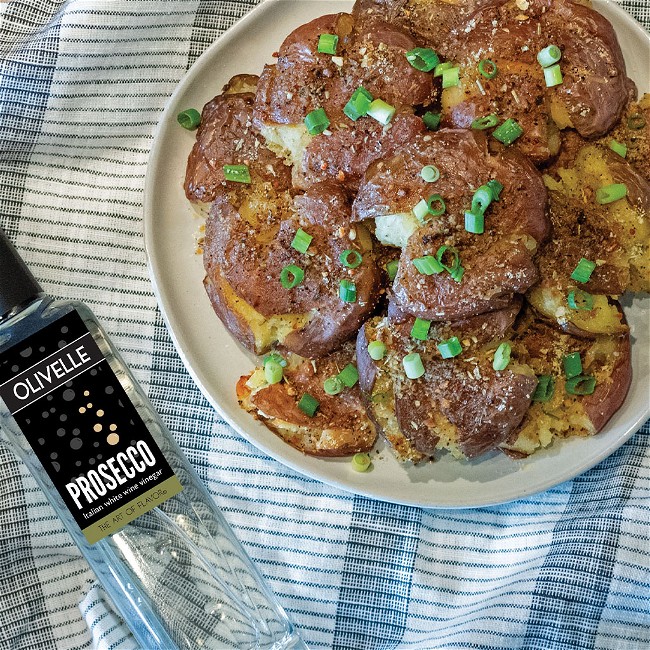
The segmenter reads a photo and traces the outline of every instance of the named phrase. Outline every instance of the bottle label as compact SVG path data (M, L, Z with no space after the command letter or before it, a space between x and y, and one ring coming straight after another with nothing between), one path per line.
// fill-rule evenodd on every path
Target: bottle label
M127 524L180 492L182 486L78 313L73 311L6 351L0 359L0 396L11 413L88 541L92 544L117 531Z

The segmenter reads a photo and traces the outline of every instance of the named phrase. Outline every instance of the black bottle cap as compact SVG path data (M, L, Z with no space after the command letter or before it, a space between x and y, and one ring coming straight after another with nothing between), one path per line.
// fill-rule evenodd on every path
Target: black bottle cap
M19 306L32 300L44 292L6 235L5 231L0 227L0 318Z

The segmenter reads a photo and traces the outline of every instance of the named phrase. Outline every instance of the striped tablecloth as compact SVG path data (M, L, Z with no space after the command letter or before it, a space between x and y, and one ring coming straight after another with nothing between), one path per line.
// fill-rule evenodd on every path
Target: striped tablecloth
M100 318L227 516L245 546L313 648L361 649L384 648L520 648L544 650L650 648L650 449L647 426L594 470L543 494L503 506L457 511L436 511L379 502L345 493L303 477L262 454L221 421L190 379L174 349L157 308L146 267L142 239L142 190L152 134L166 101L189 66L214 39L257 3L253 0L12 0L0 10L0 222L50 294L86 301ZM0 443L0 649L134 648L127 628L111 610L87 566L22 464ZM649 0L621 2L638 20L650 28Z

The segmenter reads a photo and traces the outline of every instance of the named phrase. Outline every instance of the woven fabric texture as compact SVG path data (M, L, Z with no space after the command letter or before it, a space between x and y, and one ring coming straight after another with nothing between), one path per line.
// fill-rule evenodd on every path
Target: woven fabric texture
M185 72L210 43L258 3L254 0L10 0L0 14L0 222L50 295L85 301L100 319L224 512L235 531L312 648L345 650L388 649L482 649L523 648L530 650L642 649L650 647L650 450L648 425L596 468L545 493L505 505L475 509L439 511L389 504L346 493L300 475L259 452L222 421L195 386L176 352L158 310L146 266L142 234L142 193L154 130L166 102ZM133 650L137 645L26 469L2 440L0 444L0 650ZM649 0L628 0L619 4L650 30Z

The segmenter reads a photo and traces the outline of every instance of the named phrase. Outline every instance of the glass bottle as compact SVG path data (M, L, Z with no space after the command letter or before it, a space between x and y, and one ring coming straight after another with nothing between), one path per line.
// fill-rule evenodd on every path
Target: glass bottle
M254 648L306 648L281 606L262 578L190 464L88 307L81 303L56 301L45 294L0 228L0 425L7 443L29 469L141 647L147 650Z

